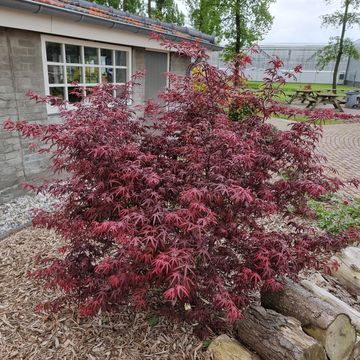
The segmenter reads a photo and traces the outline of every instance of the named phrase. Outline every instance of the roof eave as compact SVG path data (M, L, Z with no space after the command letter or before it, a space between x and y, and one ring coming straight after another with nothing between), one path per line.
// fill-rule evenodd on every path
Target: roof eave
M16 9L53 16L60 16L74 21L75 22L84 22L106 27L138 33L148 34L152 32L155 32L160 34L171 40L177 40L198 41L206 48L213 51L220 51L223 49L221 46L205 41L199 37L189 37L167 33L166 31L162 31L139 26L126 23L119 20L109 19L104 18L94 15L85 13L71 9L63 8L49 4L35 2L31 0L0 0L0 5Z

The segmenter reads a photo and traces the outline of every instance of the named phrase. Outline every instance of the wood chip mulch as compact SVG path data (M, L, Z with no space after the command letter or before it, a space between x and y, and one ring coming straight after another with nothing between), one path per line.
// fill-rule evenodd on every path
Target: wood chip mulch
M59 246L59 240L54 233L41 229L28 228L9 237L0 242L0 359L32 359L36 360L57 359L66 360L73 359L92 360L96 359L141 360L146 359L197 360L207 360L212 357L202 349L203 343L192 333L193 329L189 324L172 322L160 317L158 324L153 327L149 326L150 313L135 313L128 309L124 309L122 313L110 316L105 314L93 318L79 319L74 309L67 309L55 314L36 313L33 308L39 303L54 296L26 276L28 272L34 270L35 256L39 254L43 256L54 254Z

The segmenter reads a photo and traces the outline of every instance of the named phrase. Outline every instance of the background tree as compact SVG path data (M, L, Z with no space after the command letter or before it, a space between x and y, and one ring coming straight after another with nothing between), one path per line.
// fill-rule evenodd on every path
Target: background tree
M221 0L186 0L186 4L189 10L190 19L193 26L198 30L204 33L217 35L216 36L221 38L221 14L219 10Z
M103 5L109 6L136 14L145 14L149 17L158 19L165 22L174 23L178 25L184 25L185 21L185 16L179 9L177 5L174 0L107 0L90 0L91 1Z
M228 42L226 49L226 53L227 57L232 57L237 54L238 54L245 48L251 46L255 42L262 39L263 35L270 30L273 20L273 18L269 11L270 4L276 1L274 0L228 0L221 2L223 35Z
M97 3L101 5L105 5L110 6L114 8L124 10L122 11L127 11L131 13L138 14L142 12L144 7L144 5L143 0L89 0L96 3Z
M227 58L231 58L240 53L245 48L250 46L255 42L262 39L262 37L271 27L273 19L269 11L270 4L276 1L274 0L187 0L187 4L190 12L190 16L193 26L197 29L204 32L217 35L220 40L227 40L227 44L225 53Z
M157 0L153 1L149 1L150 5L148 5L148 16L159 19L159 20L171 23L174 23L178 25L184 25L185 21L185 16L179 9L177 5L174 0ZM154 7L151 6L151 3L154 3Z
M360 58L360 54L353 43L349 38L345 38L346 30L356 25L360 25L360 12L356 12L360 5L360 0L345 0L341 2L341 10L337 10L332 14L327 14L322 17L322 26L331 26L341 28L340 36L336 37L331 37L328 45L318 52L318 65L321 69L323 68L332 61L335 61L333 74L332 89L336 94L338 71L342 56L345 55L356 58ZM331 4L332 0L325 0L327 4Z

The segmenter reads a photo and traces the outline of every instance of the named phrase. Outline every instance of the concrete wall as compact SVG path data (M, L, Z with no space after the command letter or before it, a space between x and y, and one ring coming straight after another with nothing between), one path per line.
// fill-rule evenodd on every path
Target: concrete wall
M180 56L177 54L171 54L170 57L170 71L178 75L185 75L186 71L188 68L190 64L190 59L184 56Z
M3 128L3 122L7 117L14 120L23 119L33 122L47 123L47 114L45 105L33 103L24 94L30 89L39 94L44 94L44 87L40 41L40 34L32 32L4 28L0 28L0 144L0 203L5 202L22 191L20 183L24 181L31 181L46 172L47 164L45 157L29 151L28 147L29 141L20 138L18 134L6 132Z

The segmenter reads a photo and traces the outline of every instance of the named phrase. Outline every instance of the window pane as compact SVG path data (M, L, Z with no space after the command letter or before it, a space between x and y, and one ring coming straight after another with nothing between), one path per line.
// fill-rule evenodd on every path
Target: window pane
M116 71L116 83L125 83L126 81L126 71L128 70L124 69L121 69L117 68Z
M101 49L101 65L112 65L113 63L112 55L113 51L114 50L105 49Z
M111 68L102 68L101 71L101 82L104 83L112 83L113 81L113 69Z
M62 44L58 43L48 42L46 42L46 49L47 61L56 62L63 62L62 51Z
M66 44L65 46L66 60L67 63L81 63L81 55L80 46Z
M64 89L65 91L64 87L50 87L50 95L53 96L60 97L58 98L64 99Z
M68 90L68 101L71 103L80 102L82 99L83 93L83 89L78 87L69 87Z
M64 82L63 66L53 65L48 65L48 74L49 84L63 84Z
M85 82L88 83L99 83L99 68L95 67L85 67Z
M116 51L115 53L115 57L116 65L119 66L126 66L127 64L127 52L123 51Z
M77 66L67 66L67 83L70 83L75 81L78 82L82 82L82 68Z
M84 47L84 50L85 64L98 64L98 49L96 48Z

